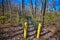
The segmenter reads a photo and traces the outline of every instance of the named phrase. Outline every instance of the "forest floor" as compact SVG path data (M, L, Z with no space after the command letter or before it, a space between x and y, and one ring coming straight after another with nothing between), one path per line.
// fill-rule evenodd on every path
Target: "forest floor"
M23 39L23 32L24 32L24 28L23 28L22 24L19 25L19 26L16 26L9 23L7 24L0 25L0 40L25 40ZM60 40L60 16L59 17L55 17L56 20L53 21L51 22L46 22L44 24L45 27L43 28L43 32L41 32L41 34L42 36L39 38L39 40ZM28 33L29 35L32 35L31 37L30 36L27 36L27 40L37 40L36 36L37 30L34 29L34 27L32 25L30 25L31 26L29 30L33 30L31 31L31 34L29 34L29 32ZM31 38L31 39L28 38ZM32 34L33 34L33 35Z

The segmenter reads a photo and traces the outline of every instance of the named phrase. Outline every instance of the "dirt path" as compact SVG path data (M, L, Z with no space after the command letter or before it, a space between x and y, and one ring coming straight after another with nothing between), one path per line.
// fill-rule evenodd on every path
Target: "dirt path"
M4 28L1 28L1 31L0 34L1 34L1 39L0 40L23 40L23 27L21 23L19 26L7 25ZM56 29L56 27L53 26L53 27L44 28L44 31L43 32L41 32L41 37L40 37L40 40L47 40L47 39L56 40L55 37L52 37L55 33L57 29ZM34 28L32 24L29 24L29 27L28 27L27 40L36 40L36 30ZM51 37L52 37L52 38Z

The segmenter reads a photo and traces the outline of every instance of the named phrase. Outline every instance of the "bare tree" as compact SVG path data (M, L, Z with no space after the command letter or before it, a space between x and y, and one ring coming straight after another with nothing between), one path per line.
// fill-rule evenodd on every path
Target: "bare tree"
M46 6L47 0L42 0L43 4L43 10L42 8L43 12L42 15L43 13L42 18L43 18L42 23L42 27L44 27L44 19L46 8Z
M2 0L2 16L4 16L4 0ZM3 17L3 22L2 22L4 25L5 21Z
M17 22L17 26L19 23L19 16L20 12L19 14L20 4L18 4L17 11L17 20L16 18Z
M37 5L37 0L35 0L35 10L34 17L36 17L36 13Z
M24 0L22 0L22 17L24 15L25 17L25 5L24 7L25 3L24 5Z
M32 0L30 0L31 4L31 8L33 17L35 16L34 12L34 8Z
M7 21L11 23L11 4L10 0L6 0L7 5L6 3L7 6L6 9L7 7L7 17L6 21Z
M57 16L56 9L56 5L55 0L52 0L52 3L54 11L55 16Z

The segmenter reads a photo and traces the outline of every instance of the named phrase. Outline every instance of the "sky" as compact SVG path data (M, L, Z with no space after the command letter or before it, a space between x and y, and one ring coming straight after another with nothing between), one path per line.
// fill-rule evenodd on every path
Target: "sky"
M55 7L56 5L56 10L59 10L60 8L60 0L55 0L55 5L56 3ZM16 4L19 3L21 4L22 2L22 0L14 0L14 1ZM29 0L24 0L25 2L24 1L25 5L29 5ZM34 5L35 0L32 0L32 1ZM48 2L51 2L53 0L48 0ZM41 7L41 2L39 3L40 5ZM1 0L0 0L1 3L3 1ZM12 0L10 1L13 2Z

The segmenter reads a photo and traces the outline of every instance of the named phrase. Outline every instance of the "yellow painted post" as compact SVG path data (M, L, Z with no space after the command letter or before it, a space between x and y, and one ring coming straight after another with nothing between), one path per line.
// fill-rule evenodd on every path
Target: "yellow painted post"
M40 22L38 25L37 36L38 40L39 39L41 32L41 26L42 26Z
M24 39L26 39L27 33L27 22L25 22L24 27Z

